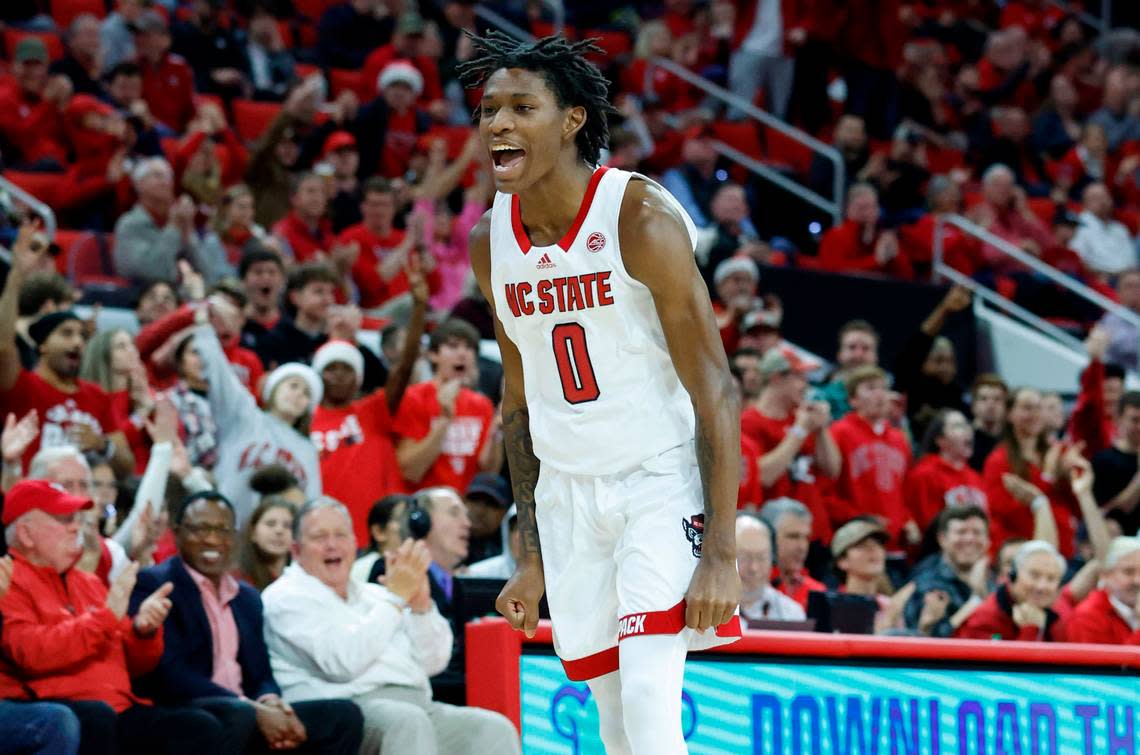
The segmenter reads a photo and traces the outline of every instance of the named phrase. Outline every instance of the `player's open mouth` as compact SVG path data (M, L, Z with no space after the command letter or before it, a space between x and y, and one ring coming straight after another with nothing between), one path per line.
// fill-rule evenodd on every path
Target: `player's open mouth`
M331 568L339 566L342 562L342 558L336 557L323 559L326 566Z
M503 144L499 144L491 146L491 156L494 167L495 174L502 174L521 164L526 155L524 150L513 145Z

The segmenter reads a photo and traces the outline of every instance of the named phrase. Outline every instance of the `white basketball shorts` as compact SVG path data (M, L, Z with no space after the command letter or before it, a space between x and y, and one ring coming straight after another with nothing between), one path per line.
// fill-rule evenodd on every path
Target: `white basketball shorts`
M552 620L555 648L571 681L585 681L618 669L618 641L639 635L687 633L690 649L703 649L735 641L741 634L738 616L716 628L701 633L685 627L685 594L700 557L704 524L702 487L693 443L663 452L630 471L603 477L568 474L542 466L536 489L536 518L540 536L547 597Z

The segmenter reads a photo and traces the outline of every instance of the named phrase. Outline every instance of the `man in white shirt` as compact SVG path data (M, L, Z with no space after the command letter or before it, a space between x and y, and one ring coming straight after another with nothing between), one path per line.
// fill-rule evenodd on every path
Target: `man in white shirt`
M740 605L741 615L748 619L800 621L805 620L805 612L798 603L774 588L769 581L772 570L772 534L767 524L753 514L743 513L737 515L736 527L737 559L742 585L742 595Z
M1107 187L1102 183L1091 183L1085 189L1082 196L1083 210L1080 214L1080 225L1071 243L1071 247L1091 270L1102 274L1113 275L1137 266L1137 253L1135 242L1124 225L1112 219L1113 201Z
M351 516L346 506L323 496L302 506L294 521L294 562L263 594L266 634L273 672L287 699L353 698L365 716L362 755L517 754L521 750L517 732L505 716L485 710L453 706L432 701L429 677L446 668L452 649L452 630L431 599L427 570L432 559L423 543L407 540L387 558L386 585L361 584L350 579L355 546Z

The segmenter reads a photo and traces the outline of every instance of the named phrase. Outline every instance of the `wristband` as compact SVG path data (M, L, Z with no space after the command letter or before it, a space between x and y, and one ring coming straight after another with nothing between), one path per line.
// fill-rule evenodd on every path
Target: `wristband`
M1043 506L1048 504L1048 498L1044 495L1037 495L1030 503L1030 510L1035 513Z
M797 425L793 425L789 430L789 434L798 439L803 439L807 437L808 431L801 427Z

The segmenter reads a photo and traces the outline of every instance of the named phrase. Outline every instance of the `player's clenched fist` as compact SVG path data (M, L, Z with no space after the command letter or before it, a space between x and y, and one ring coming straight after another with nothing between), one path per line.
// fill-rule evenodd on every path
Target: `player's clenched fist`
M524 632L528 638L534 637L539 617L539 605L545 589L544 574L540 561L536 559L528 563L520 563L514 574L506 584L496 602L496 608L510 623L513 628Z
M741 588L739 574L734 560L722 559L711 557L707 551L702 557L694 573L685 597L686 603L686 626L701 631L718 626L728 621L733 615L739 603Z

